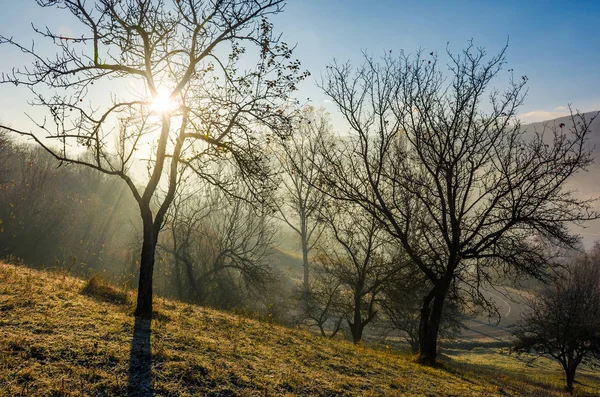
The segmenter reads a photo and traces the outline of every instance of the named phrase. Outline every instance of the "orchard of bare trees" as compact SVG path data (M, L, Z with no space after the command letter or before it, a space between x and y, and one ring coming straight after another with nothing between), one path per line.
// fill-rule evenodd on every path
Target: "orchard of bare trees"
M569 224L598 218L591 206L593 199L581 199L564 187L570 176L586 169L592 163L591 150L586 144L591 120L571 112L571 126L548 126L542 131L527 133L518 121L517 112L524 99L524 88L528 79L510 76L503 90L493 86L506 68L505 49L489 57L483 49L470 45L457 55L448 51L449 66L440 68L436 53L394 56L386 53L379 61L365 54L363 65L332 63L320 86L336 105L351 127L350 136L336 145L321 147L325 163L319 187L334 201L358 206L372 217L402 256L417 267L427 289L421 300L419 327L419 361L430 366L436 362L438 338L445 306L451 302L469 300L485 306L494 306L480 291L498 277L527 276L544 280L558 264L544 251L542 242L574 248L578 238L569 232Z
M599 217L592 207L594 199L577 195L566 186L573 175L585 171L594 161L588 140L592 118L571 109L570 122L532 131L522 125L518 116L526 97L527 77L515 75L507 68L507 46L492 54L470 43L461 51L364 54L360 64L332 61L317 84L344 121L338 126L325 110L301 104L294 96L299 84L309 77L269 18L283 11L284 0L149 1L145 0L37 0L40 7L55 7L77 19L84 34L70 37L34 26L39 39L35 46L3 33L0 45L18 49L32 62L3 72L0 82L28 88L33 114L22 126L5 119L0 126L0 220L2 251L39 265L58 263L134 277L137 281L136 317L151 319L153 293L225 309L262 311L287 324L301 324L329 338L345 335L356 344L385 325L410 343L421 364L436 365L440 337L449 338L459 333L465 315L475 307L497 314L498 308L483 291L502 281L531 279L551 283L565 273L569 283L545 288L518 336L521 350L537 349L558 359L565 369L570 388L578 363L597 354L599 324L578 322L582 332L563 329L578 340L568 347L553 343L561 336L536 332L567 317L581 319L597 309L598 269L596 254L566 265L547 246L579 250L579 240L571 228ZM300 256L300 268L291 273L272 259L288 231ZM28 243L43 247L32 256ZM25 137L39 148L23 143ZM124 91L119 84L135 86Z

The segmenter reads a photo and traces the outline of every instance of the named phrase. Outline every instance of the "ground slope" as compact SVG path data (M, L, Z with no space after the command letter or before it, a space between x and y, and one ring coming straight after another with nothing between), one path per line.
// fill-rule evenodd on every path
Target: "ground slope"
M150 348L152 355L150 384L155 396L313 396L361 395L366 396L398 395L423 396L449 395L462 396L548 395L563 393L548 389L547 385L525 386L523 382L506 382L495 376L483 377L465 363L452 367L453 360L448 358L441 368L425 368L412 363L409 357L339 341L330 341L301 330L294 330L270 324L267 319L260 321L157 298L157 315L153 321ZM76 396L80 395L109 396L127 395L130 366L137 354L138 347L131 351L134 320L132 316L131 297L96 288L89 294L81 293L86 282L59 273L38 271L0 263L0 396ZM106 297L114 299L113 303L107 302Z

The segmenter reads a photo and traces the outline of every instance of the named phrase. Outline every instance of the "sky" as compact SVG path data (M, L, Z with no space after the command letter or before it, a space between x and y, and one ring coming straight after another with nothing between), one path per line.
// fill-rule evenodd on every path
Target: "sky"
M302 84L298 96L303 103L309 97L314 105L323 106L335 114L333 106L315 85L327 65L334 59L358 64L363 50L375 56L389 50L413 53L420 48L444 54L447 44L452 51L458 52L472 39L476 46L484 46L491 55L500 50L508 40L507 68L514 69L516 75L527 75L529 92L520 116L524 122L541 121L564 115L568 103L583 111L600 110L600 35L597 30L600 13L600 1L465 1L341 0L289 0L284 13L272 18L276 30L283 33L284 41L297 45L295 55L312 74L311 78ZM39 26L47 25L60 31L72 31L77 29L71 18L64 18L64 13L38 7L34 0L0 0L0 34L13 36L28 44L32 38L30 21ZM26 110L27 90L0 85L0 120L17 119ZM5 46L0 46L0 70L5 71L12 66L21 66L28 63L19 53ZM508 72L496 81L500 89L508 78Z
M600 110L600 35L598 31L600 16L600 1L450 1L354 0L299 0L289 2L285 11L278 18L286 39L298 45L296 54L317 80L325 66L335 58L341 61L349 60L354 64L360 62L361 52L366 51L374 56L389 50L413 53L421 48L443 54L448 43L451 50L457 52L464 48L471 39L476 46L485 46L489 54L496 54L508 41L507 68L513 68L516 75L528 75L529 93L521 112L521 118L526 122L547 120L564 114L566 106L570 103L583 111ZM325 100L317 91L308 89L316 99ZM502 74L496 82L500 85L508 80L508 72L504 81Z
M374 56L390 51L412 53L421 49L443 55L447 46L454 52L461 51L471 39L475 45L485 47L489 54L495 54L508 42L506 69L513 69L516 76L528 75L528 94L519 116L526 123L547 120L565 115L568 103L582 111L600 110L600 34L598 30L600 18L600 0L589 1L575 0L554 1L523 0L486 1L449 0L429 1L379 0L289 0L284 12L272 18L276 31L282 32L284 41L296 45L295 55L312 74L311 78L301 84L298 96L302 103L310 98L312 105L325 107L332 115L334 123L343 123L334 106L315 84L328 64L336 59L342 62L360 63L363 50ZM78 32L73 18L65 18L64 12L41 8L32 0L0 0L0 34L17 38L23 43L30 43L33 37L31 22L61 32ZM0 121L25 129L28 93L25 87L0 85ZM27 59L9 46L0 46L0 71L28 64ZM501 89L509 77L508 71L495 81Z

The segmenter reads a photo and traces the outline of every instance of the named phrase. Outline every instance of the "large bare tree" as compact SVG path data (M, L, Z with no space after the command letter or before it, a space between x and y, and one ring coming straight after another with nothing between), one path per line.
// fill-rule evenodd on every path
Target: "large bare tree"
M265 191L269 175L262 149L267 134L284 133L289 129L289 121L281 106L307 73L301 71L299 61L291 59L292 49L275 34L267 16L283 11L284 0L96 0L37 0L41 7L55 7L76 18L81 34L70 36L53 32L47 28L34 28L45 44L54 45L57 54L47 57L37 50L44 46L25 46L9 36L0 36L0 44L15 46L32 59L30 67L16 68L2 76L1 82L24 86L32 91L31 105L38 108L32 115L33 130L1 126L7 130L31 137L62 162L84 165L122 179L130 189L138 204L143 226L143 234L136 315L149 318L152 312L152 281L157 240L166 213L174 197L179 179L180 164L184 164L212 183L227 190L238 182L213 173L215 163L230 161L236 164L244 181L257 193ZM134 182L132 170L136 157L147 157L148 177L141 187ZM93 160L83 160L68 151L72 146L85 148L91 152ZM144 141L153 144L147 154L142 154Z
M485 301L480 288L500 274L526 274L543 279L552 264L538 246L540 241L548 240L557 245L573 245L578 239L569 232L569 225L598 217L591 209L591 200L583 199L565 189L565 182L574 174L587 168L593 160L586 144L590 121L578 114L571 114L571 125L547 125L543 130L527 133L518 120L518 110L523 101L527 76L516 76L506 65L505 48L496 55L488 58L484 49L470 46L458 54L448 53L448 73L441 72L436 54L420 52L412 56L401 53L398 57L388 52L379 62L366 55L363 65L355 69L351 65L335 63L329 66L321 85L350 125L351 136L339 146L322 148L328 159L326 168L322 175L322 186L332 197L357 203L377 219L429 281L431 287L421 301L419 362L432 366L436 362L437 342L444 305L449 292L468 294L481 301ZM493 79L500 76L508 78L508 85L501 91L492 86Z

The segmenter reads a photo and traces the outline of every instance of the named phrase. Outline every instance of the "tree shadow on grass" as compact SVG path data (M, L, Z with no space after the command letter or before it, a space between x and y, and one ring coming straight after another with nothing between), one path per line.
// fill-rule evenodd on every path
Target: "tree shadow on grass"
M152 358L150 341L151 329L151 320L135 317L134 331L131 345L128 376L128 396L133 397L148 397L153 396L153 390L151 376Z

